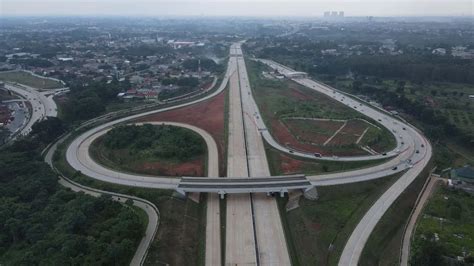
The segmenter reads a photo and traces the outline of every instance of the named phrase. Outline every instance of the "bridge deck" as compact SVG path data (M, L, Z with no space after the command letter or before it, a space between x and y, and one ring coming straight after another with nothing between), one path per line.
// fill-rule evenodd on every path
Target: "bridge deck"
M217 178L183 177L178 185L177 190L182 193L191 192L204 192L224 194L233 193L276 192L286 192L290 189L306 189L312 186L308 179L303 175L291 175L289 176L257 177L255 178Z

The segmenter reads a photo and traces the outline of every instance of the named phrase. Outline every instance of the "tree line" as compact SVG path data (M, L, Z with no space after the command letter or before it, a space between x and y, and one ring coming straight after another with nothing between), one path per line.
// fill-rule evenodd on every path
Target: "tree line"
M55 138L65 130L62 124L58 119L50 118L35 125L30 136L1 149L0 156L0 264L12 265L127 265L133 255L143 233L144 224L132 208L125 208L120 204L112 201L107 197L96 198L80 193L76 193L64 188L58 184L56 175L42 159L40 152L50 140Z

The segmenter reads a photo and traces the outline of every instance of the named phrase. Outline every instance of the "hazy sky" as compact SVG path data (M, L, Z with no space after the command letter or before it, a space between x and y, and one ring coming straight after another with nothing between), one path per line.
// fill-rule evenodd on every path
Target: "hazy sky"
M284 16L321 16L324 11L345 11L347 16L459 16L473 16L474 12L473 7L474 0L344 0L294 0L279 0L275 1L267 0L203 0L179 0L175 1L169 0L0 0L0 16L15 15L138 15L161 16Z

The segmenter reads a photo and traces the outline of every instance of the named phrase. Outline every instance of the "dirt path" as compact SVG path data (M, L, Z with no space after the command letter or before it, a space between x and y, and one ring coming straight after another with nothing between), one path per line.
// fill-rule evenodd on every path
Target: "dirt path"
M365 135L366 133L369 129L369 127L367 127L359 137L356 142L356 144L359 144L362 139Z
M436 183L437 184L443 181L440 178L432 174L427 181L418 198L416 205L408 223L404 234L403 239L401 255L401 266L407 266L410 255L410 248L411 242L415 229L417 221L423 209L436 187Z
M328 139L323 143L323 146L326 146L340 131L346 126L347 122L346 120L343 125Z

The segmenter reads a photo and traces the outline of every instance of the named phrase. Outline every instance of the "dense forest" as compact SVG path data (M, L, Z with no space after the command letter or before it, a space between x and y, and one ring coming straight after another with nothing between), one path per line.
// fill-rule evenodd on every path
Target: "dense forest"
M119 83L116 81L109 84L102 82L95 82L87 85L77 84L70 84L70 88L71 90L67 97L67 100L61 104L64 120L70 122L86 120L100 115L105 112L107 104L117 100L117 94L122 91L129 88L129 84L125 83Z
M127 265L131 258L141 238L144 225L134 209L124 207L120 204L112 201L106 197L96 198L67 190L58 184L56 175L42 159L40 152L47 142L61 134L65 128L59 120L50 118L45 121L35 125L32 133L29 137L17 141L11 145L0 150L0 265Z

